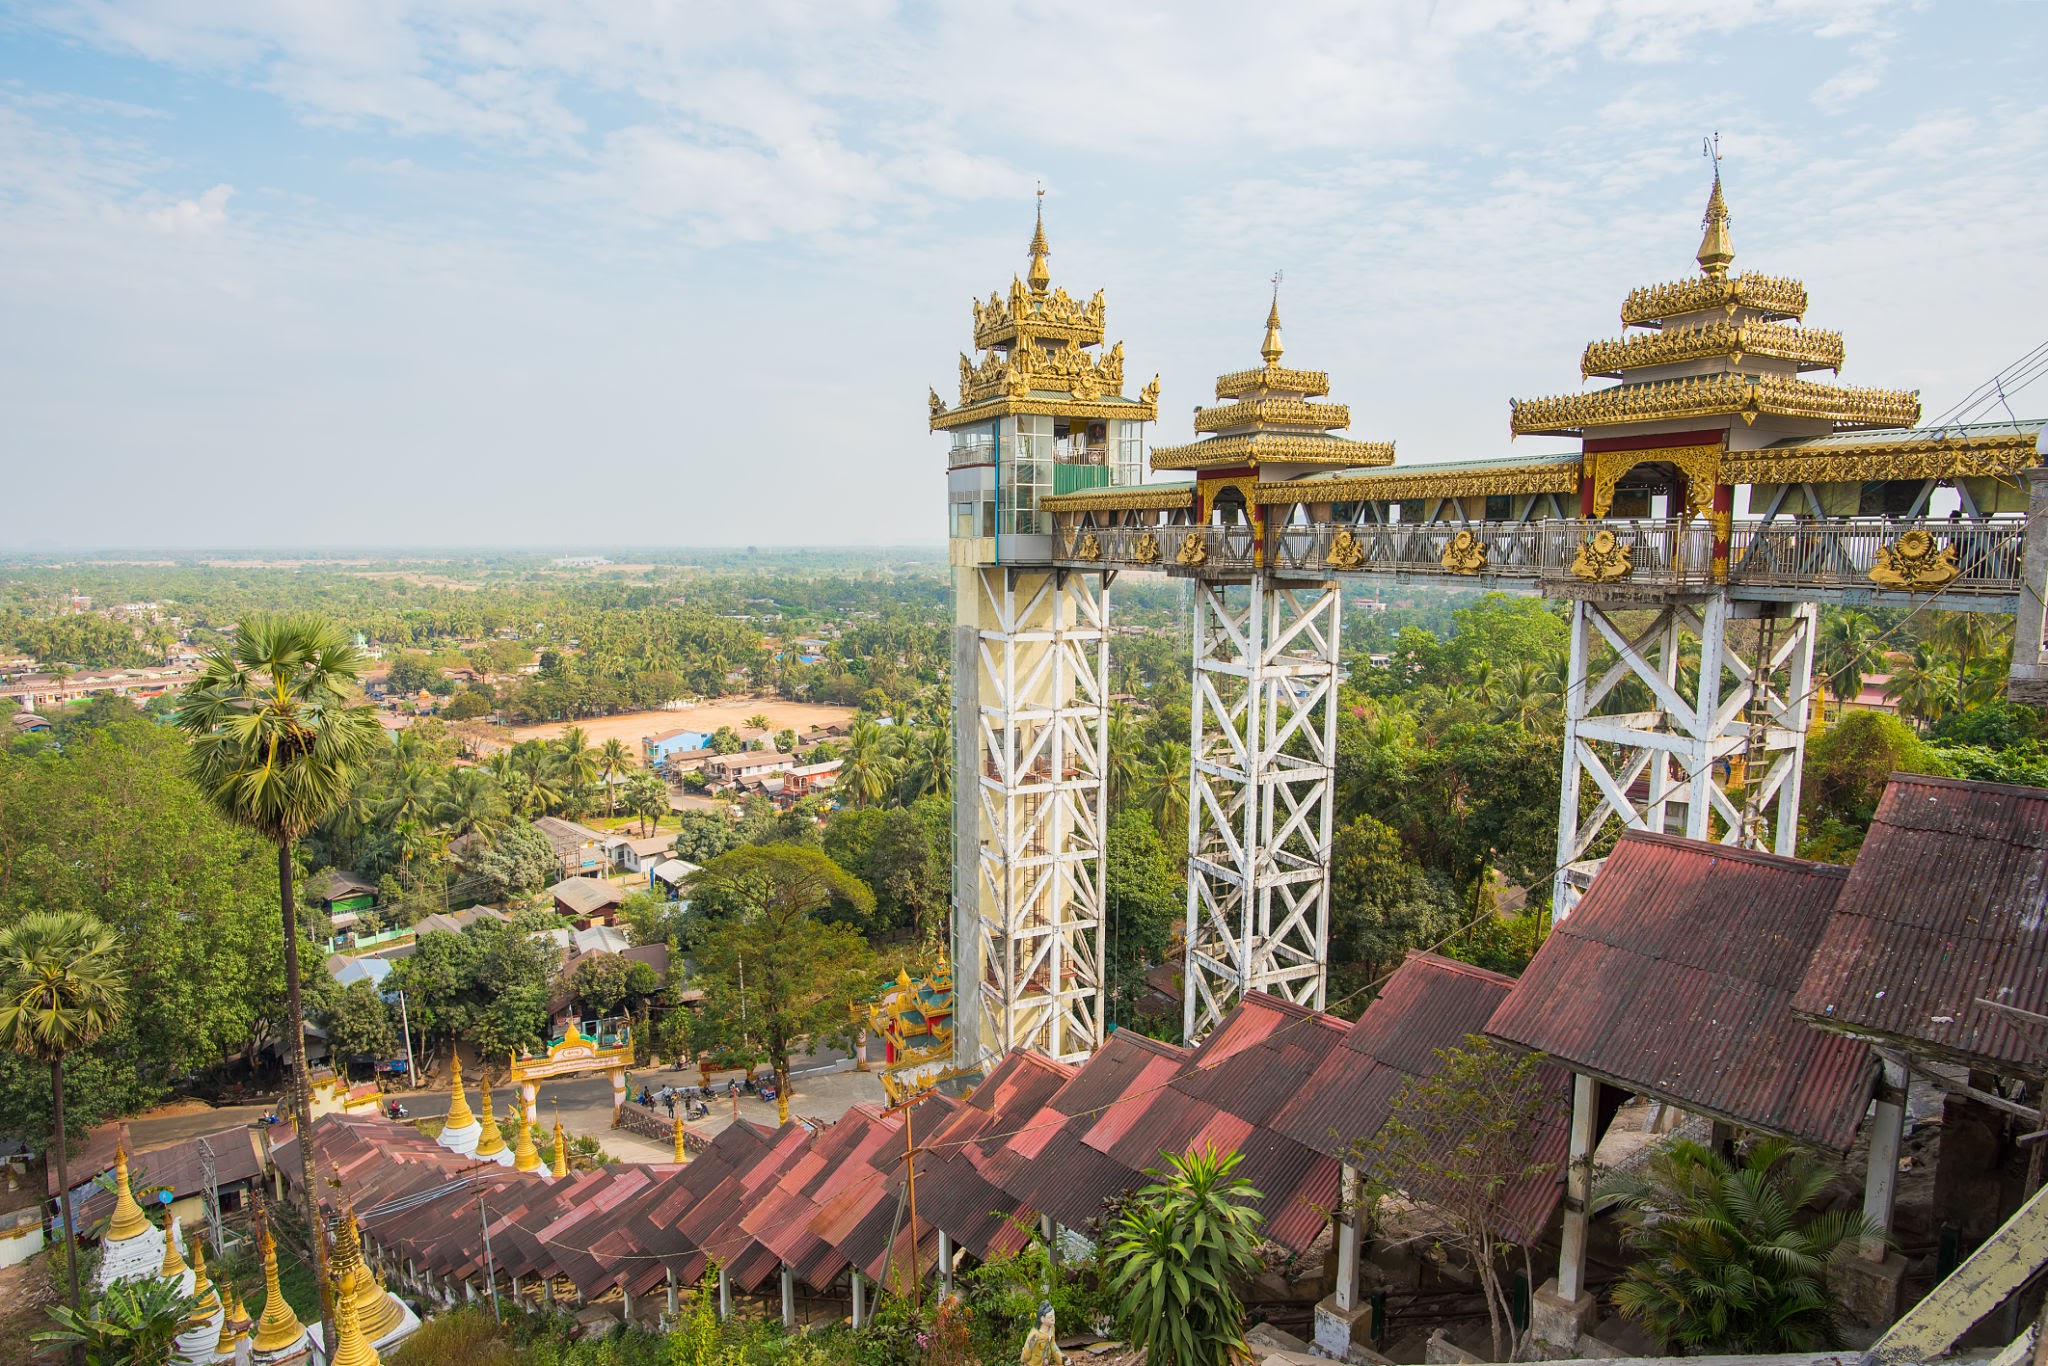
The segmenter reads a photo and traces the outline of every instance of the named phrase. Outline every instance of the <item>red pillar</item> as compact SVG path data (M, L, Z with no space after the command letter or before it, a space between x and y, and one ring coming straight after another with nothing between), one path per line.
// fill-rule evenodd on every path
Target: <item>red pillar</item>
M1712 578L1715 583L1725 583L1728 578L1734 490L1732 486L1718 483L1714 489L1710 522L1713 534L1712 551Z

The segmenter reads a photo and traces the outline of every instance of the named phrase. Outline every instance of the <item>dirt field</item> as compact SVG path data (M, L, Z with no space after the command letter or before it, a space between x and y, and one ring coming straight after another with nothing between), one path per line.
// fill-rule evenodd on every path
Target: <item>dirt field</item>
M687 710L637 712L599 718L586 718L572 724L580 725L590 743L597 746L613 736L626 741L638 760L638 743L641 737L681 728L710 732L723 725L741 729L746 718L757 713L767 716L775 728L792 727L805 737L813 727L845 724L853 714L853 708L782 701L777 699L740 697L720 700ZM512 728L493 728L494 733L515 740L558 737L570 722Z

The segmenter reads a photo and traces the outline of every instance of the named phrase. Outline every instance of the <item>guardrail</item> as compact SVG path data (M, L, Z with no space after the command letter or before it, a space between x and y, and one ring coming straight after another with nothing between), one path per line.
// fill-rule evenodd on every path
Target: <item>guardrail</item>
M1280 529L1273 537L1271 562L1274 569L1322 573L1382 573L1435 575L1460 578L1485 576L1527 579L1537 578L1542 543L1539 523L1480 522L1469 524L1296 525Z
M1835 522L1779 522L1737 525L1731 533L1730 582L1759 587L1818 587L1961 593L2011 593L2019 590L2024 522L2017 518L2001 521L1872 518Z

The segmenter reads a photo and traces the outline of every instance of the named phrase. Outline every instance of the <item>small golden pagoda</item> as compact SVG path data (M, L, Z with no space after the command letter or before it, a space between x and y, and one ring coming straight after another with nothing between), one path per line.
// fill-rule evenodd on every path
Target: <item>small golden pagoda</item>
M1395 461L1394 443L1360 441L1332 434L1351 424L1347 405L1320 401L1331 391L1327 372L1284 367L1277 279L1260 350L1261 367L1218 375L1214 392L1222 405L1198 410L1193 423L1199 439L1184 445L1155 447L1150 460L1154 469L1197 471L1193 522L1204 523L1219 515L1225 524L1251 523L1257 543L1263 544L1264 526L1254 489L1263 481L1283 481L1318 472L1386 466Z
M569 1171L566 1150L566 1136L558 1117L553 1126L554 1149L551 1166L551 1174L556 1178L566 1177Z
M673 1161L678 1164L686 1164L689 1160L687 1151L685 1127L683 1120L679 1114L673 1121Z
M507 1146L494 1116L490 1088L487 1081L480 1089L481 1107L480 1135L473 1154L480 1160L496 1161L503 1165L511 1165L514 1159Z
M304 1360L310 1353L310 1344L306 1330L281 1290L275 1239L266 1222L259 1235L265 1285L265 1303L263 1312L256 1324L253 1346L258 1361L283 1363Z
M187 1361L209 1361L225 1326L226 1304L219 1290L208 1277L205 1265L203 1238L196 1232L190 1238L190 1272L193 1282L189 1292L198 1299L176 1340L179 1354Z
M213 1360L233 1361L237 1343L248 1337L253 1325L238 1293L231 1281L224 1281L222 1285L223 1293L222 1316L212 1353Z
M357 1300L368 1279L366 1271L359 1264L337 1269L332 1277L336 1338L335 1349L328 1359L329 1366L379 1366L380 1359L358 1319Z
M481 1137L481 1130L465 1096L458 1052L451 1047L451 1104L442 1129L436 1140L439 1145L457 1153L466 1154L474 1151Z
M1510 402L1512 433L1580 436L1583 442L1582 516L1606 517L1615 509L1617 486L1638 465L1654 467L1629 481L1640 491L1617 515L1648 515L1648 488L1673 494L1668 514L1728 513L1728 485L1756 480L1756 469L1741 480L1730 478L1723 462L1779 443L1824 437L1836 432L1909 427L1921 414L1916 393L1852 387L1806 379L1809 371L1839 371L1844 355L1841 335L1799 325L1807 308L1807 289L1796 280L1729 270L1735 256L1718 159L1696 256L1699 277L1633 290L1621 306L1622 325L1643 331L1587 345L1581 359L1582 376L1617 378L1618 384L1584 393Z
M541 1169L542 1163L532 1135L532 1130L523 1106L515 1098L515 1108L518 1118L517 1138L514 1149L514 1169L523 1172L529 1172Z
M130 1179L129 1156L123 1138L117 1145L114 1178L115 1206L102 1237L100 1263L94 1279L96 1288L103 1290L116 1281L159 1276L168 1257L163 1245L164 1233L148 1220L134 1196Z
M339 1285L345 1275L352 1277L352 1308L365 1340L377 1348L387 1347L407 1336L418 1327L419 1321L403 1303L385 1289L363 1254L358 1216L344 1193L342 1203L343 1215L336 1237L329 1273Z

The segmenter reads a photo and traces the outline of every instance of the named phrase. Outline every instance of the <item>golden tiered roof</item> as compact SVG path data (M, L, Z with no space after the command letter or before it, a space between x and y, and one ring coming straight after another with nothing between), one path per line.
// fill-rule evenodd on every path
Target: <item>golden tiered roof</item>
M259 1240L266 1294L264 1310L256 1325L254 1348L258 1354L276 1354L295 1346L305 1339L305 1329L281 1291L275 1240L266 1223L259 1234Z
M1198 412L1193 427L1205 436L1189 444L1154 448L1151 459L1153 469L1209 468L1279 463L1354 467L1392 464L1395 455L1392 442L1362 442L1329 434L1351 424L1347 405L1310 401L1328 394L1327 373L1284 368L1276 290L1261 348L1262 368L1218 376L1216 396L1231 402Z
M950 409L934 390L930 395L930 426L935 431L1022 413L1109 419L1154 420L1159 383L1156 375L1135 400L1123 396L1124 356L1120 341L1098 356L1089 351L1104 342L1106 306L1100 289L1084 304L1051 285L1049 250L1043 226L1042 201L1029 247L1030 265L1025 278L1013 278L1007 297L992 293L986 303L974 301L974 346L985 354L978 362L961 354L958 402Z
M1840 334L1788 325L1802 317L1808 303L1805 287L1797 281L1755 275L1729 276L1734 255L1727 207L1717 166L1697 254L1701 277L1632 291L1622 307L1622 324L1654 330L1649 334L1592 342L1581 357L1582 375L1617 377L1622 383L1596 391L1510 402L1513 434L1590 434L1608 427L1716 417L1739 417L1746 425L1766 416L1825 422L1833 429L1908 427L1919 419L1917 393L1819 383L1797 377L1799 371L1840 368L1844 352Z

